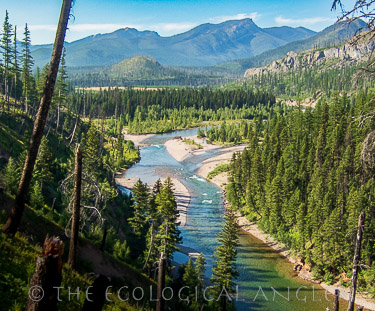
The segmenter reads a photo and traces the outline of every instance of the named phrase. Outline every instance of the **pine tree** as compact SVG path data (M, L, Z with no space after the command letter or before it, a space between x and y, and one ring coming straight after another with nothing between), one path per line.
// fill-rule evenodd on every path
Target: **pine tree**
M148 185L143 183L139 178L134 187L132 192L133 196L133 206L134 210L133 213L133 217L129 219L129 223L133 229L134 233L138 236L144 236L147 222L148 220L149 194Z
M214 286L214 300L220 299L219 306L221 310L225 311L227 307L227 301L231 298L226 296L234 293L235 284L234 279L239 275L236 269L236 265L237 247L239 242L238 233L239 228L237 222L236 216L232 208L227 208L225 215L225 223L221 231L218 236L218 242L220 243L215 252L214 256L216 259L213 266L211 281Z
M157 195L155 200L160 217L162 222L158 230L157 238L160 242L159 249L159 253L164 253L167 258L171 258L173 252L179 249L177 245L181 242L180 231L177 226L177 221L178 213L176 201L173 192L173 185L171 179L168 177L164 182L159 194Z
M38 154L38 157L36 161L35 176L35 177L38 181L40 184L40 188L43 189L43 185L52 181L53 180L53 176L51 170L53 157L49 147L47 137L43 136Z
M194 300L195 296L195 289L198 285L197 273L191 258L189 258L189 260L185 268L185 271L183 277L183 284L188 287L187 292L189 297L189 301L190 301Z
M130 254L130 249L128 245L127 247L127 243L125 239L122 243L118 240L117 240L114 246L114 257L126 263L129 258Z
M72 2L71 0L63 0L55 41L48 74L43 94L35 121L28 151L24 165L14 204L12 208L11 214L2 230L9 235L14 235L16 232L20 223L23 213L25 207L26 197L28 193L39 148L43 134L43 132L47 119L50 105L53 94L55 82L57 74L67 26Z
M15 194L17 190L18 178L17 174L16 173L16 165L12 157L10 157L7 165L3 171L2 174L2 178L4 182L6 190L10 192L11 194Z
M61 108L63 108L67 98L68 90L67 79L68 77L66 69L66 63L65 59L66 55L66 51L65 47L64 47L61 58L61 62L59 68L58 77L56 83L56 89L54 95L54 101L56 105L56 110L57 108L56 115L57 115L55 132L57 133L59 129L60 125L60 116Z
M206 268L205 270L206 261L204 256L203 253L200 253L195 262L195 268L197 279L197 292L198 296L197 299L200 306L199 309L202 310L202 306L205 302L203 295L203 284L205 272Z
M32 69L34 62L31 53L30 49L31 45L30 32L26 23L24 33L24 37L22 43L22 53L21 57L22 65L22 77L23 93L23 97L25 108L25 113L28 114L29 112L29 105L32 98L33 80Z
M92 122L91 125L87 133L84 138L82 143L83 147L83 156L85 157L84 168L85 173L92 175L98 175L94 172L97 172L97 168L101 166L101 159L99 155L100 153L100 142L98 133L95 126ZM96 176L93 178L95 179L98 177Z
M40 209L44 207L44 199L41 188L39 184L40 183L34 183L30 196L30 204L33 208Z
M156 200L157 196L159 195L162 188L162 184L159 178L154 184L151 196L148 207L148 219L150 226L146 239L146 247L144 255L145 260L143 270L147 270L145 269L148 268L149 275L151 275L151 269L154 263L158 258L157 247L155 247L157 238L156 237L157 231L161 223L161 219L160 215L158 211Z
M4 88L5 92L6 102L8 105L8 110L9 108L9 83L11 67L13 56L14 56L12 44L13 28L9 21L9 15L7 10L6 13L3 25L3 31L1 41L1 46L4 65Z
M17 103L17 98L18 98L21 85L20 80L20 70L18 60L18 55L19 53L17 49L17 29L15 25L14 29L13 44L13 59L11 70L12 76L12 88L10 88L14 91L10 93L14 96L15 104L15 108Z

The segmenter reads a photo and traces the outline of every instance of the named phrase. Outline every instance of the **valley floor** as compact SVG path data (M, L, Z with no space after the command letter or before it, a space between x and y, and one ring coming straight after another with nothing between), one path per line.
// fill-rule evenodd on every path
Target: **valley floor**
M207 179L207 176L216 166L229 163L230 160L234 152L240 152L247 146L243 145L239 145L237 146L225 148L226 151L222 154L208 159L202 162L202 166L198 170L197 174L215 184L222 190L225 196L225 188L228 183L228 172L222 172L211 179ZM298 263L297 259L290 255L290 251L286 246L278 242L263 231L259 227L256 223L249 221L246 217L242 216L238 212L238 222L241 229L257 238L294 264ZM198 152L204 152L204 148L214 148L215 145L206 146L202 149L197 151L192 151L189 146L181 141L175 139L167 142L166 144L168 152L178 161L182 161L191 154L195 154ZM319 283L319 285L330 293L334 295L336 289L340 289L340 297L345 300L349 300L350 289L341 286L337 284L333 285L328 285L323 282L314 281L311 273L306 269L302 269L299 275L299 277L310 282ZM362 306L367 310L375 310L375 300L363 295L357 293L356 302L357 304ZM198 141L197 137L190 137L194 140ZM229 204L225 199L225 205Z
M180 162L184 161L188 156L201 154L209 150L217 148L223 148L223 153L217 156L204 160L201 166L197 172L197 174L207 179L207 175L218 165L229 163L234 152L241 152L246 146L240 145L229 147L221 147L217 145L209 144L205 144L204 139L198 139L196 135L186 138L193 140L203 148L198 150L195 145L185 144L183 140L177 137L166 142L165 145L168 152L175 159ZM245 217L238 214L238 222L241 228L246 232L257 238L294 264L299 262L290 253L289 249L284 245L278 242L260 229L256 223L250 221ZM190 202L190 195L188 190L177 178L172 179L175 186L175 191L178 208L180 212L180 220L182 226L186 223L187 209ZM348 300L349 296L349 288L342 287L337 284L333 285L328 285L323 282L319 285L333 295L336 289L340 289L341 298ZM223 172L208 180L218 186L222 190L225 196L225 188L228 183L228 173ZM363 295L357 294L356 303L362 306L367 310L375 310L375 301ZM126 135L124 139L130 139L136 144L142 144L142 141L154 134L148 134L146 135ZM118 184L131 189L136 181L120 177L115 180ZM311 272L303 268L299 275L301 278L312 282L319 283L313 280Z

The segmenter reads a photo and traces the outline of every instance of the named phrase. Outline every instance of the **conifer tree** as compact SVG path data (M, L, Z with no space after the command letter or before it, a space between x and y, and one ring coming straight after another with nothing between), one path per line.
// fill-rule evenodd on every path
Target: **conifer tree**
M157 205L158 212L160 213L161 223L158 230L157 238L160 242L159 249L159 253L164 253L167 258L171 258L173 252L179 249L177 244L181 243L180 231L177 226L178 226L177 221L178 213L176 201L173 192L173 184L169 176L164 182L159 194L156 197L155 201Z
M220 243L215 252L214 256L216 259L213 266L211 281L214 286L214 300L218 300L220 309L224 311L227 309L227 303L231 298L229 296L234 293L235 284L234 279L239 275L236 269L236 265L237 247L239 242L238 237L238 226L236 216L232 208L227 208L225 215L225 223L221 231L218 236L218 242Z
M25 113L28 114L29 112L29 105L32 98L33 81L32 68L34 62L31 54L30 47L31 45L30 32L26 23L24 33L24 37L22 41L22 53L21 57L22 65L22 72L21 77L22 75L23 95L23 99L25 107Z
M19 90L21 86L20 79L20 70L18 60L18 55L19 53L17 49L17 28L15 25L14 29L13 42L13 51L12 49L13 54L11 71L12 75L12 88L10 88L14 91L12 92L11 93L14 98L15 102L15 107L17 103L17 99L19 95Z
M9 21L9 15L7 10L6 12L5 19L4 19L2 36L1 41L2 56L4 64L4 86L6 102L9 106L9 94L10 88L9 83L11 67L12 62L14 54L12 44L13 28Z
M50 64L50 69L47 76L42 99L41 99L32 134L27 155L25 161L15 200L14 205L12 208L11 214L3 228L4 232L10 235L15 235L21 220L25 206L26 199L29 189L40 144L47 119L50 105L53 94L57 74L67 26L72 2L72 0L63 0L57 31Z
M84 166L84 170L88 175L98 175L94 172L97 172L97 168L101 166L101 158L99 157L100 151L99 152L100 146L99 136L95 124L91 123L90 127L82 142L83 148L83 154L85 158ZM95 180L98 176L94 176Z
M132 192L133 196L133 205L134 209L133 213L133 217L128 220L134 232L138 236L144 236L145 233L144 230L148 220L149 196L149 192L147 184L142 183L142 182L139 178L134 187Z
M197 279L197 293L198 295L197 300L199 304L199 309L201 310L202 309L202 305L205 303L203 295L203 285L205 270L206 261L204 256L202 252L200 254L195 261L195 268Z
M2 178L4 182L7 192L8 190L11 194L15 194L17 190L18 178L17 174L16 173L16 164L13 159L14 158L10 157L6 166L2 172Z
M38 154L38 157L36 161L36 168L35 177L38 181L40 185L40 189L43 189L43 185L53 180L53 176L51 170L51 166L53 158L52 154L48 145L48 141L46 137L44 136L43 136Z
M151 269L154 263L157 259L157 250L156 243L157 239L156 237L157 231L161 223L161 219L160 215L158 211L156 200L157 196L159 195L162 188L162 184L160 178L154 184L151 196L148 207L148 222L150 223L150 227L146 239L145 260L143 270L147 270L145 269L148 268L149 276L151 273Z
M191 258L189 258L189 260L187 264L186 263L185 271L183 277L183 284L188 287L187 292L189 297L189 301L193 301L195 298L195 290L198 285L197 272L195 268Z
M66 63L65 59L66 55L66 48L64 47L61 58L61 60L59 68L58 77L56 83L56 88L55 92L54 101L56 105L56 116L57 114L55 132L57 133L59 129L60 125L60 116L61 108L63 108L67 98L68 89L67 80L68 77L66 69Z
M44 198L42 192L42 190L39 184L39 183L35 182L32 188L32 190L30 196L30 205L34 208L39 209L43 208L44 204Z

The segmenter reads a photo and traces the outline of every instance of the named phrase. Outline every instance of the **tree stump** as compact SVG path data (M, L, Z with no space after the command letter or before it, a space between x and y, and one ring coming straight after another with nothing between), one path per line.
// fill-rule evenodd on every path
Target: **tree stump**
M64 243L56 237L51 237L47 236L44 243L42 254L37 258L35 271L30 281L29 297L26 311L52 311L57 310L57 289L53 287L58 287L61 285L62 277L62 256L64 248Z

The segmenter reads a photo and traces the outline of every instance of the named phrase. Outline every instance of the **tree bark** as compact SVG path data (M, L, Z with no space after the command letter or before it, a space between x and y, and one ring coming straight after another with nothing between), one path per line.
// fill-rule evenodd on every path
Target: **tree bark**
M62 279L62 256L64 248L64 244L56 237L49 238L47 234L44 244L42 255L37 258L35 271L30 281L29 297L26 311L52 311L57 310L57 291L55 287L59 287Z
M339 299L340 291L337 289L336 288L334 295L335 295L334 302L334 307L333 311L339 311Z
M59 126L60 120L60 107L58 103L57 108L57 116L56 127L55 132L57 135Z
M153 246L154 230L154 222L152 222L151 227L150 245L149 248L146 260L145 261L144 265L142 270L145 271L146 267L147 269L149 259L152 251Z
M107 233L107 224L106 226L105 224L104 229L102 240L100 246L100 248L98 248L102 251L104 251L106 241Z
M362 211L359 217L357 233L357 238L355 252L353 262L353 270L351 282L350 294L348 307L348 311L354 311L355 302L356 288L357 284L358 270L360 258L361 250L362 237L364 229L365 216L365 212L363 211Z
M69 249L68 264L71 270L75 270L77 261L79 228L80 218L80 205L81 195L82 173L82 154L79 144L76 150L75 165L74 178L73 209L71 229L70 245Z
M158 271L157 293L156 311L163 311L164 309L164 300L162 296L163 290L165 286L166 260L164 253L163 251L160 256Z
M52 202L51 209L53 211L55 207L56 199L56 197L54 197Z
M88 290L89 294L86 294L86 299L82 308L81 311L101 311L105 302L106 298L106 291L110 283L108 277L107 277L103 275L99 275L95 280L92 285L92 286L93 287Z
M56 36L52 53L49 69L45 83L43 93L34 125L27 155L25 161L14 204L9 218L3 228L3 231L9 235L13 235L16 233L22 217L29 188L37 156L48 114L56 80L65 37L66 30L69 17L72 0L63 0Z
M80 106L78 113L76 117L76 119L73 131L71 137L71 139L68 145L69 146L71 145L74 139L77 127L79 123L80 119L80 115L82 107L84 100L84 98L83 98L81 103Z

